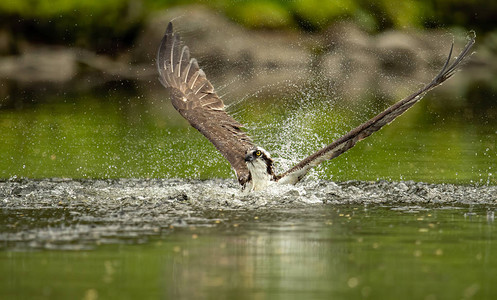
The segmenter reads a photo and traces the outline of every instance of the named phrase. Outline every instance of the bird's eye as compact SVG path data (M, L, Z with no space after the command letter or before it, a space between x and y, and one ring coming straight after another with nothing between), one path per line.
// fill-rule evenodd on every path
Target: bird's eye
M261 154L261 151L256 151L255 155L257 156L261 156L262 152Z

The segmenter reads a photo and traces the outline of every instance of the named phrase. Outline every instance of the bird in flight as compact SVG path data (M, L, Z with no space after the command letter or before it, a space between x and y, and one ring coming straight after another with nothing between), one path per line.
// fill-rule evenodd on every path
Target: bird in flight
M273 160L267 151L255 145L246 133L242 131L243 125L226 113L223 102L219 97L195 58L191 58L189 49L181 40L179 34L173 31L173 26L171 22L167 26L166 32L160 44L157 55L157 64L160 82L169 90L171 101L176 110L196 129L205 136L230 163L236 174L238 181L244 190L253 191L262 190L273 184L296 184L307 174L309 170L323 162L337 157L354 146L359 141L369 136L391 122L406 111L416 103L429 91L438 86L451 77L458 69L464 59L471 55L470 51L475 42L475 36L471 37L460 54L452 59L453 43L450 49L448 57L440 72L434 77L432 81L417 91L396 103L374 117L306 158L285 172L276 175L273 164Z

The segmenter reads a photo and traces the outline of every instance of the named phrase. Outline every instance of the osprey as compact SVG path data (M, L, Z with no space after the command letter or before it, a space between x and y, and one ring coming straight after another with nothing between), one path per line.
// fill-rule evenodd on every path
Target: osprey
M242 129L243 125L226 113L223 102L219 97L195 58L190 57L189 48L183 44L178 34L173 31L172 23L170 21L158 50L157 61L160 82L169 90L172 103L176 110L196 129L205 136L230 163L242 188L251 191L264 189L271 184L277 183L294 184L300 181L308 172L312 168L327 160L337 157L352 147L359 141L367 137L395 119L406 111L421 99L426 93L444 82L454 74L464 59L470 54L470 50L475 42L475 37L470 38L468 42L460 54L451 62L453 43L447 59L441 70L432 81L417 91L391 106L379 114L303 160L287 171L277 175L274 170L273 161L267 151L255 145Z

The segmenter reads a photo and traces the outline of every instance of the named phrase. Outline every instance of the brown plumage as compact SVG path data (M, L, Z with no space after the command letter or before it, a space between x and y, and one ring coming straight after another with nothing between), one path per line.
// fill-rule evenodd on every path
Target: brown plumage
M195 59L190 57L188 47L183 45L178 34L173 32L172 23L169 23L164 37L159 48L157 58L157 65L160 75L159 79L164 86L170 90L170 94L173 105L188 122L214 144L214 145L230 163L235 171L240 184L244 185L249 178L249 172L244 159L247 151L255 147L250 138L240 129L244 126L235 120L225 112L223 103L216 93Z
M195 59L191 58L188 47L183 45L178 34L173 32L172 24L169 23L164 37L158 50L157 63L161 83L170 90L170 94L173 105L190 124L208 138L230 163L237 175L239 183L243 186L247 183L251 183L253 190L265 188L269 183L261 184L258 188L254 183L267 181L294 184L302 179L312 167L316 166L324 161L337 157L352 147L359 141L369 136L391 122L406 111L416 103L429 91L443 83L453 75L460 66L462 61L471 54L470 50L475 42L475 37L470 38L468 42L458 57L451 62L453 49L452 45L447 59L439 74L429 83L419 90L391 106L381 113L351 131L335 141L306 158L289 170L279 175L274 174L271 160L269 154L260 157L267 157L264 164L254 164L254 160L245 158L252 157L252 152L266 152L261 148L255 147L251 140L240 128L244 127L225 112L223 103L216 93ZM254 172L250 171L246 164L250 164L250 168ZM256 181L253 176L261 176Z

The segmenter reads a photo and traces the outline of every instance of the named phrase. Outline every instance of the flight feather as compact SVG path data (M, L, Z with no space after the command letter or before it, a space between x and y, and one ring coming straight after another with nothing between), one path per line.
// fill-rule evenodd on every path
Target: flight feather
M246 152L255 146L242 129L243 125L226 113L223 102L219 97L195 58L191 58L188 47L182 43L179 34L173 31L172 23L169 23L157 53L157 65L160 82L169 90L173 106L189 123L206 137L222 154L229 162L236 173L239 183L243 185L249 180L249 172L244 160Z
M429 91L443 83L453 75L458 69L465 58L471 54L471 49L475 42L475 38L473 35L468 41L461 53L452 62L453 44L450 49L449 54L440 72L434 77L432 81L417 91L396 103L385 110L368 121L362 124L328 145L312 154L284 173L277 176L279 181L287 183L295 183L301 180L311 168L316 166L323 162L337 157L351 148L358 142L372 134L391 122L396 118L401 115L416 103Z

